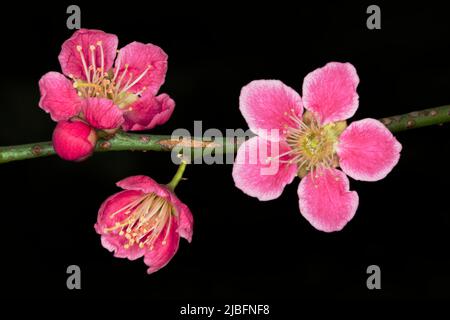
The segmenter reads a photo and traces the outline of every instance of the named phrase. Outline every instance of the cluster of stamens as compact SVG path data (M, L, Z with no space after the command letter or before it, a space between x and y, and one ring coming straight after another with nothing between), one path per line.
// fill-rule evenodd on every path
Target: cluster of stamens
M123 247L127 249L134 245L142 249L145 247L152 251L157 240L160 239L160 235L165 232L161 242L162 245L166 245L168 237L172 228L173 219L177 219L177 214L173 206L167 200L152 193L143 196L132 202L110 215L110 219L114 219L115 216L121 214L123 219L117 222L112 226L104 229L104 233L114 233L125 239L126 241Z
M135 85L148 73L152 66L148 65L144 71L140 75L135 75L129 71L129 65L125 64L121 70L120 50L118 53L117 65L111 70L105 70L105 60L103 47L101 41L97 41L95 46L90 44L87 62L83 51L83 47L79 44L76 48L80 56L84 72L85 79L75 79L73 75L70 75L74 82L74 87L78 90L78 95L84 98L95 97L107 98L113 100L116 105L123 107L135 101L139 95L145 91L147 87L143 87L139 92L133 94L128 91ZM96 62L97 52L99 52L100 58L100 66Z
M322 125L316 116L307 111L302 117L296 113L292 108L290 113L285 113L286 119L290 120L284 126L284 133L290 149L276 157L282 163L293 163L297 164L298 170L298 175L302 177L311 172L316 172L321 169L333 168L338 166L338 158L336 152L336 146L339 136L346 124L341 122L333 123ZM269 160L276 159L271 157Z

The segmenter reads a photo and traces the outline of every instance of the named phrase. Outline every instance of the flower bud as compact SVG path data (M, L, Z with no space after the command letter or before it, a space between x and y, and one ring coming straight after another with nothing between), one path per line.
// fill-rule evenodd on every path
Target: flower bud
M57 154L63 159L71 161L81 161L87 158L93 153L97 140L97 136L95 130L84 122L78 121L72 121L60 121L55 128L53 134L53 146Z

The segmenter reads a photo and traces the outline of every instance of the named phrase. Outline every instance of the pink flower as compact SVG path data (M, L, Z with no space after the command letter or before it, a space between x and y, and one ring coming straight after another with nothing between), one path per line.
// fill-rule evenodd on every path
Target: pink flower
M328 232L341 230L354 215L359 201L357 193L349 190L349 183L347 175L357 180L368 181L376 181L385 177L397 163L400 157L401 145L384 125L375 119L365 119L351 123L348 127L345 120L353 116L358 107L358 95L356 91L359 79L355 69L350 63L332 62L306 75L303 85L303 99L291 88L276 80L263 80L253 81L242 89L240 97L240 109L251 130L259 135L248 140L239 148L233 170L233 176L236 186L245 193L262 201L274 199L280 196L285 186L293 181L296 175L302 178L298 190L300 212L317 229ZM274 174L264 174L264 170L274 165L278 168ZM269 134L270 130L275 130L276 134ZM302 115L304 107L308 110Z
M39 82L41 97L39 105L42 109L49 113L54 121L68 120L75 117L81 119L97 129L104 130L118 129L121 125L124 130L137 130L150 129L167 121L172 114L175 104L173 100L166 94L156 95L160 87L164 82L167 66L167 54L160 48L152 44L133 42L120 49L116 58L118 40L115 35L96 30L81 29L75 32L72 37L63 43L59 59L63 73L49 72L42 77Z
M60 121L55 128L53 135L53 146L57 154L63 159L71 161L80 161L85 159L93 153L97 140L97 136L95 130L83 122L79 121L70 121Z
M172 258L178 249L180 236L191 242L193 230L193 217L188 207L179 200L173 192L167 187L159 184L147 176L131 176L116 184L124 190L113 195L106 199L99 210L97 223L95 225L95 229L101 236L102 245L117 257L132 260L144 257L144 262L149 266L148 273L153 273L166 265Z

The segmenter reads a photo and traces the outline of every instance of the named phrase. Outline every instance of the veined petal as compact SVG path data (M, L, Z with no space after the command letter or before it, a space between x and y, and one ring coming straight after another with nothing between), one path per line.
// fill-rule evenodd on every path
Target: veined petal
M181 237L185 238L188 242L192 242L193 226L194 222L192 213L191 212L187 205L180 201L178 197L173 193L171 193L171 202L174 206L178 214L179 218L179 223L177 231Z
M41 96L39 103L39 107L46 111L54 121L58 121L67 120L76 115L80 112L81 100L78 95L72 84L72 82L63 75L57 72L48 72L40 79L39 84Z
M101 240L102 246L111 252L114 252L114 256L120 258L126 258L130 260L134 260L143 256L145 251L137 246L132 246L126 249L124 247L128 240L124 237L120 237L116 234L105 232L105 228L113 227L116 223L122 221L126 216L125 210L121 210L122 208L143 196L142 192L134 190L126 190L117 193L111 196L103 202L99 210L98 215L97 222L94 227L97 233L101 235Z
M104 98L88 98L83 101L82 110L86 120L92 127L99 129L115 129L121 126L124 121L123 114L122 110L115 105L112 100Z
M291 117L301 118L303 107L302 100L300 96L297 92L280 81L276 80L257 80L251 82L242 88L240 96L240 110L251 130L267 140L278 141L284 137L286 133L285 131L287 127L296 127L298 126ZM271 136L271 130L276 130L279 135Z
M92 61L91 46L95 46L94 55L95 59L94 59L96 68L101 68L103 62L104 72L106 72L112 68L117 49L118 41L117 35L109 34L99 30L87 29L80 29L73 34L72 37L67 40L63 43L61 51L58 58L63 72L66 76L72 76L78 79L86 80L86 71L81 56L83 56L87 69ZM78 50L80 46L82 55Z
M149 92L144 92L143 96L134 103L129 110L124 113L125 122L122 127L126 131L135 131L151 129L168 121L174 111L175 103L166 93L155 97Z
M180 234L177 232L178 226L174 219L171 224L164 228L156 241L154 246L152 250L146 252L144 259L144 263L150 267L147 271L148 274L154 273L166 265L173 257L177 251L179 246ZM164 238L165 242L162 242Z
M108 235L101 235L101 243L103 247L110 251L114 253L114 257L119 258L125 258L132 261L142 257L145 253L145 249L139 247L135 245L130 247L127 249L124 247L127 242L126 238Z
M130 176L116 183L117 186L123 189L128 190L137 190L147 194L150 193L154 193L166 199L170 199L170 194L169 190L165 187L157 183L156 181L149 177L144 175L138 175L134 176Z
M402 146L388 129L378 120L368 118L358 121L352 122L340 136L337 151L340 161L340 166L345 173L356 180L371 181L376 181L385 177L393 168L398 163Z
M155 95L164 82L167 69L167 63L168 55L159 47L152 44L145 44L138 42L133 42L120 49L115 66L116 68L120 68L118 72L119 78L126 69L125 79L126 81L130 80L130 84L134 83L127 91L136 92L140 91L145 88L153 94ZM135 84L135 80L139 79Z
M253 137L241 145L239 149L233 166L233 170L232 174L236 187L240 189L245 193L262 201L278 198L286 185L292 182L297 172L297 165L279 161L289 161L289 155L280 156L290 150L288 146L283 142L273 142L267 141L260 137Z
M349 63L330 62L323 67L315 70L308 74L304 79L302 92L304 105L306 109L318 115L323 124L347 119L353 116L358 107L359 99L356 89L359 82L359 78L353 65Z
M301 180L298 190L300 212L316 229L327 232L338 231L342 229L353 217L358 206L359 199L356 191L349 191L349 183L348 179L344 173L335 169L323 169L309 174Z

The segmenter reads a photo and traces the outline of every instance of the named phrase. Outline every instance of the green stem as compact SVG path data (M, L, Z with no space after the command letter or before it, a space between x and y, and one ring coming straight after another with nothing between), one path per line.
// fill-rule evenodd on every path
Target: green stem
M400 115L388 117L379 120L392 132L398 132L406 130L450 122L450 105L446 105L439 107L431 108Z
M171 151L174 147L188 149L194 153L201 150L200 155L206 151L227 154L236 152L240 142L226 138L218 139L214 141L203 140L200 138L187 138L180 140L174 139L169 135L132 134L123 132L119 132L112 139L100 139L97 143L95 152L118 151ZM450 121L450 105L445 105L440 107L432 108L400 115L383 118L379 120L392 132L397 132L422 127L446 123ZM19 145L0 147L0 163L50 156L55 154L51 141Z
M187 163L186 161L182 160L181 164L180 164L176 173L172 179L167 185L167 187L173 191L174 191L176 187L182 178L186 167Z

